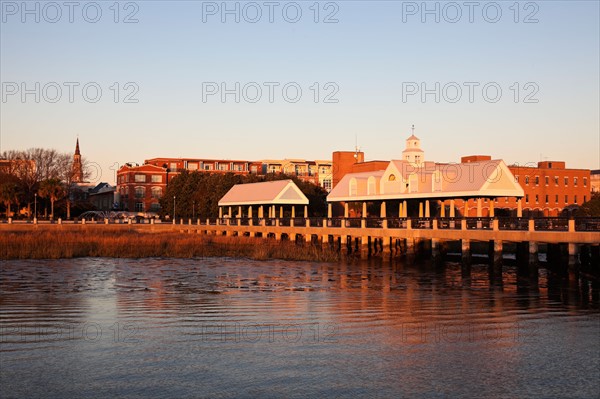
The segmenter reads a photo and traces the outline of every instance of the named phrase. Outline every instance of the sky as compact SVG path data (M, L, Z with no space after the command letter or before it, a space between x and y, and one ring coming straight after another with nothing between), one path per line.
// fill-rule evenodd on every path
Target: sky
M44 147L72 153L78 136L83 157L97 166L92 180L113 182L117 166L156 157L175 157L260 160L285 158L330 159L332 151L353 150L357 142L368 160L399 159L413 124L428 161L458 162L463 155L484 154L522 165L545 160L563 160L572 168L600 169L600 41L598 1L475 2L331 1L266 1L248 2L162 1L30 2L0 1L0 78L2 85L0 108L0 151Z

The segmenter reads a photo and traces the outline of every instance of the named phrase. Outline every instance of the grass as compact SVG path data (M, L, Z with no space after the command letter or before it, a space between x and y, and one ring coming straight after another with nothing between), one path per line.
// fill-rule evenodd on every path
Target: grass
M309 244L297 244L293 242L259 238L215 236L169 232L147 233L112 229L90 230L80 231L55 231L43 230L0 232L0 259L6 260L17 259L55 259L85 257L103 257L126 258L161 257L185 258L204 257L245 257L259 260L274 259L335 262L340 258L335 251Z

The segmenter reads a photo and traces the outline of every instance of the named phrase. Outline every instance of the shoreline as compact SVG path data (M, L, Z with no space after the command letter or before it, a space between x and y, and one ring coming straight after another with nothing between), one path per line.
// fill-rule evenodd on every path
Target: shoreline
M52 259L65 259L89 257L128 258L153 258L158 257L171 258L228 257L262 260L276 259L281 260L336 262L341 258L335 251L310 244L240 236L223 236L188 234L172 231L148 232L108 228L104 229L92 229L51 231L47 229L24 230L20 229L0 230L0 260Z

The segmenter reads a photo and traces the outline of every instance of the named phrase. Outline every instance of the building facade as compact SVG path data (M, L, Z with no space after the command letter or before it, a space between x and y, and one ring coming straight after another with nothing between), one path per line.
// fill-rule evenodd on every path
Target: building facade
M333 184L333 177L332 162L327 160L316 160L312 161L301 159L284 159L280 160L264 160L260 161L261 165L261 174L268 174L283 173L291 176L295 176L304 181L310 182L316 185L323 187L327 192L331 191Z
M140 165L127 163L117 171L117 183L115 195L115 201L116 207L120 210L134 212L158 212L160 208L159 200L164 194L167 184L167 172L166 168L161 167L149 164Z

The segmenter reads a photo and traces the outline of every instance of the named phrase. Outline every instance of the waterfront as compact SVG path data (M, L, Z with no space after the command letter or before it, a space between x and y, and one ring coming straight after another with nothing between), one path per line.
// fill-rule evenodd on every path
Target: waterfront
M0 371L1 397L316 397L598 397L600 370L600 318L598 285L583 280L562 278L540 269L538 276L522 276L515 268L505 266L501 278L484 266L474 265L468 275L458 262L435 266L427 262L409 264L376 260L346 263L317 263L218 258L180 259L128 259L86 258L67 260L4 261L0 273Z

